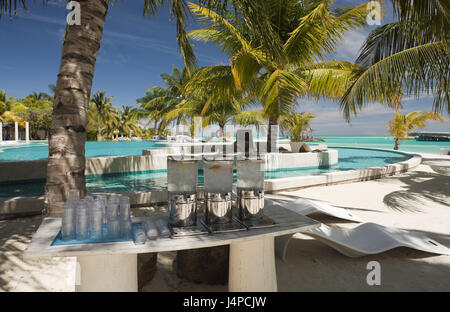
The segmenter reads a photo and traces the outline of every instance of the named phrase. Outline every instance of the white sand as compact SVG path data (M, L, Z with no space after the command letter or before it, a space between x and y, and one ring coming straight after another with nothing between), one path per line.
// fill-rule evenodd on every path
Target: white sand
M439 256L404 248L399 248L381 254L354 259L346 257L333 249L305 235L297 234L289 246L286 263L277 260L278 290L283 291L450 291L450 256ZM268 196L272 198L290 200L300 197L321 200L351 209L353 213L364 220L388 226L421 231L450 248L450 156L426 155L423 164L408 173L378 180L331 186L310 188ZM22 257L23 252L40 222L40 218L29 218L10 221L0 221L0 291L73 291L75 260L71 258L35 261L24 261ZM158 257L158 271L153 281L144 287L144 291L227 291L227 285L215 286L194 284L178 279L171 268L175 253L160 253ZM374 259L381 264L381 286L368 286L366 282L367 271L366 264ZM356 223L342 221L331 217L312 216L316 219L329 225L345 228L355 227Z

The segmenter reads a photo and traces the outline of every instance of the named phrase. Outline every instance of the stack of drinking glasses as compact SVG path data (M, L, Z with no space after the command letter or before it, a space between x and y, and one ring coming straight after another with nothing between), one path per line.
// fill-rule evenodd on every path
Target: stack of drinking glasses
M130 207L130 201L129 197L125 196L122 196L119 201L120 205L120 234L122 238L130 238L131 232L132 222L131 224Z
M103 240L104 216L105 204L103 203L105 202L100 199L95 199L92 204L90 211L90 235L92 239L97 240Z
M69 190L68 195L68 199L63 207L62 227L61 232L63 241L74 240L84 240L91 239L95 241L102 241L104 238L104 227L106 226L108 239L131 238L131 224L130 201L129 197L123 196L119 199L118 195L111 195L108 199L106 195L88 196L81 200L79 190Z
M119 200L118 196L114 195L113 195L108 198L107 203L107 231L108 239L116 239L120 237L120 229L119 206Z
M63 240L71 240L75 239L76 233L75 228L76 230L76 204L79 199L79 190L69 190L68 195L68 199L64 205L63 208L62 227L61 232Z

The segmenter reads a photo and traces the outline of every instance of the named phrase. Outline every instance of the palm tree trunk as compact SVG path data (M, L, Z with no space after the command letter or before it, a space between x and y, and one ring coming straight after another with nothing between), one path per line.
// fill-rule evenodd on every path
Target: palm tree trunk
M399 138L395 138L395 141L394 150L398 150L399 146Z
M221 138L223 143L227 142L226 141L225 137L225 133L224 128L225 128L225 124L219 123L219 127L221 132L222 138ZM226 147L224 143L222 146L222 155L226 155Z
M89 102L97 55L100 47L109 0L78 0L81 7L81 26L69 26L63 45L61 64L55 91L55 97L53 107L51 134L49 141L49 152L47 172L47 180L45 190L45 213L51 216L60 216L62 212L62 207L67 197L68 189L79 189L81 195L85 195L85 149L87 116Z
M277 121L275 118L271 117L269 120L269 126L267 140L267 152L269 153L276 152L278 151L273 151L271 150L272 144L272 137L273 135L276 139L278 137L278 133L272 133L272 125L277 125Z

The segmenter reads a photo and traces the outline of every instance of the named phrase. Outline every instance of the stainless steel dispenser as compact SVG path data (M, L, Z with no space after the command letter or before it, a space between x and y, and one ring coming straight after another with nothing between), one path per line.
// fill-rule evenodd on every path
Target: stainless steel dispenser
M233 159L217 159L204 157L203 163L205 198L205 221L207 225L232 223L232 195L233 173Z
M237 160L237 202L240 220L244 221L257 221L263 219L264 199L264 167L265 163L263 159L244 159L242 160Z
M169 156L167 162L168 191L169 195L169 210L170 208L169 225L176 227L186 227L195 226L197 223L197 208L196 191L198 175L198 163L196 160L184 158L180 156Z

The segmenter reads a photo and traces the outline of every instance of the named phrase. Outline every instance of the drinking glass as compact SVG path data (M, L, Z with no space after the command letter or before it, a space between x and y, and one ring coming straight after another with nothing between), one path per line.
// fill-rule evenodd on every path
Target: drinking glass
M127 218L129 219L120 219L120 234L121 238L126 238L126 239L130 238L132 225L131 219Z
M80 199L80 191L77 189L69 189L68 194L68 200L77 201Z
M122 220L126 220L130 218L130 202L129 197L125 196L122 196L120 199L120 217Z
M76 221L75 208L70 202L66 202L63 207L62 224L61 232L62 240L66 241L74 239L76 235L75 229Z
M150 220L146 220L144 225L146 233L148 239L152 240L156 240L158 237L158 231L156 227L152 221Z
M86 201L82 200L81 200L77 203L76 214L76 239L79 240L84 240L88 238L88 228L89 224L88 215L88 209Z
M108 219L107 222L107 234L109 239L116 239L120 237L120 220L117 216L116 218Z
M119 214L119 207L117 203L115 203L108 201L107 215L107 219L113 219L118 218Z
M137 227L133 229L134 239L135 244L145 244L146 240L146 234L142 227Z
M165 238L170 238L171 236L170 231L168 227L166 222L165 222L161 219L159 219L156 224L159 234L160 237Z
M103 238L103 225L104 227L103 218L104 220L103 211L103 203L99 200L95 200L92 208L90 222L90 237L93 239L98 240L102 240Z
M103 223L106 224L106 219L107 215L106 214L107 198L105 195L98 195L94 197L96 198L94 199L102 201L103 218Z

